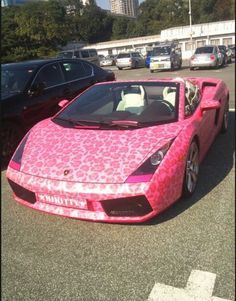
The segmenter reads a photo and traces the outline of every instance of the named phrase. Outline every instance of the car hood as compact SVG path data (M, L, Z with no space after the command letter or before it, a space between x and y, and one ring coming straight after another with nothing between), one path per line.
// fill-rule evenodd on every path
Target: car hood
M82 183L123 183L131 173L133 173L147 158L171 139L177 136L181 129L181 125L177 123L127 130L106 130L84 129L64 128L48 119L41 122L32 129L26 144L22 158L21 171L28 174L51 179L69 181L74 181Z

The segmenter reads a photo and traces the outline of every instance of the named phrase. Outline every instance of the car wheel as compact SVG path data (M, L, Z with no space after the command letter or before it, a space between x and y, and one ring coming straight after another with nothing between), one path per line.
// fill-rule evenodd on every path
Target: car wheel
M190 67L190 70L193 71L195 70L194 67Z
M23 130L21 130L21 126L15 123L8 122L4 122L2 126L1 131L1 136L2 146L1 150L2 160L2 166L6 167L14 152L17 146L22 138L24 134Z
M122 68L120 67L117 68L120 70L122 70Z
M171 71L174 71L174 65L175 64L171 63Z
M150 68L150 72L153 73L154 71L155 70L151 70Z
M195 190L197 182L199 170L199 149L195 139L193 140L191 144L189 149L185 168L185 172L183 186L183 196L188 197L192 195Z
M227 104L224 110L223 121L222 119L221 133L223 133L227 132L228 128L229 116L229 105Z

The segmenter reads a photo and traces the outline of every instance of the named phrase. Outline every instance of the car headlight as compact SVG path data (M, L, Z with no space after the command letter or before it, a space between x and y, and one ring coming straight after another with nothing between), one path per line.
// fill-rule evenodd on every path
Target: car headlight
M150 181L153 175L158 167L161 163L166 154L174 140L175 139L172 139L161 148L151 155L144 163L139 166L137 170L136 170L127 178L125 182L128 183L148 182Z
M23 155L24 150L27 140L29 136L29 132L28 132L21 141L12 157L9 163L9 167L14 168L12 169L20 170L22 157Z

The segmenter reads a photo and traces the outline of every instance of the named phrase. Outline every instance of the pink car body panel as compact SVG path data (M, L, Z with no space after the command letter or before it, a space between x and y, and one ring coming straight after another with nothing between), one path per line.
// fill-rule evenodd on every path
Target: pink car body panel
M195 136L200 146L200 160L201 162L221 127L224 107L227 100L228 91L226 85L221 80L204 78L191 78L193 82L197 83L202 90L202 101L212 100L220 100L221 106L216 124L216 110L201 112L201 103L192 116L185 118L184 113L184 84L180 79L179 121L173 123L129 130L119 131L114 130L80 129L62 128L48 119L39 123L32 129L24 149L20 170L16 170L13 164L9 164L6 175L8 179L30 191L34 192L36 196L36 202L32 204L14 195L16 201L31 208L58 215L86 220L129 223L145 221L158 214L167 208L181 197L186 161L190 144ZM108 216L102 206L100 201L118 198L124 198L141 195L145 196L153 210L144 216ZM174 139L164 159L148 182L137 177L137 182L128 180L131 174L148 158L156 151L165 145L170 139ZM204 82L211 84L202 89Z

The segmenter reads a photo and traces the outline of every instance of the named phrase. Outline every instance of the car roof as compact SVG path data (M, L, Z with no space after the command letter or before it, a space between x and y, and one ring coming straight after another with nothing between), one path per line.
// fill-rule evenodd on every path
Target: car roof
M7 63L2 65L3 66L11 66L11 67L15 66L24 67L37 66L39 67L44 65L48 63L61 62L70 60L71 61L80 61L82 60L75 58L77 59L63 58L50 58L48 59L37 59L24 61L11 63Z

